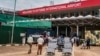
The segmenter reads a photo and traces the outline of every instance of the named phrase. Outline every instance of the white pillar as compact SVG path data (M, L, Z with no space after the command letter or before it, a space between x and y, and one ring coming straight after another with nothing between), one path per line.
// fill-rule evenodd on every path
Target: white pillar
M86 35L86 30L87 30L85 25L85 33ZM86 36L85 35L85 37L86 37Z
M70 36L72 36L72 27L70 25L71 33L70 31Z
M66 28L66 37L67 35L67 26Z
M85 33L86 31L86 25L85 27Z
M100 16L100 8L99 10L99 18Z
M22 45L24 46L26 41L25 37L22 37Z
M86 39L86 27L85 25L84 32L84 39Z
M79 36L79 26L77 24L77 36Z
M57 37L59 34L59 26L57 26Z

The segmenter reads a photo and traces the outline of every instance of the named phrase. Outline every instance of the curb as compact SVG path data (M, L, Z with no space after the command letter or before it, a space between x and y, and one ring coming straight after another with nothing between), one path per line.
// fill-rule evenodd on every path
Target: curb
M1 48L3 45L0 45Z
M12 45L8 44L4 46L8 46L8 47Z
M7 46L5 47L16 46L24 46L21 44L0 44L0 47Z
M19 44L14 44L14 46L22 46Z

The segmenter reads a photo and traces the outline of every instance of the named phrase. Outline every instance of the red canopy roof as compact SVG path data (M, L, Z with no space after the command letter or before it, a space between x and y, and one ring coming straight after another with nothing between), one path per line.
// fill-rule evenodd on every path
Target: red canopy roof
M58 5L48 6L37 8L30 9L24 10L18 12L20 16L21 15L24 16L24 15L28 15L33 14L31 15L43 13L53 12L66 10L75 9L82 8L91 7L100 6L100 0L86 0L84 1L83 1L71 3L62 4Z

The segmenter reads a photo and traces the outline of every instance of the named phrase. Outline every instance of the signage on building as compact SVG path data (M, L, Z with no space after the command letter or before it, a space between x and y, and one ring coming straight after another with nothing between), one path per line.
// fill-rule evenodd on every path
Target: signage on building
M86 8L86 7L100 6L100 0L80 0L80 2L74 2L74 3L67 3L68 4L54 5L54 6L47 6L47 7L35 8L35 9L23 10L23 11L19 11L19 15L39 14L39 13L56 12L56 11L70 10L70 9L77 9L77 8ZM79 1L79 0L78 0Z
M21 38L22 37L25 37L27 35L24 33L20 33Z

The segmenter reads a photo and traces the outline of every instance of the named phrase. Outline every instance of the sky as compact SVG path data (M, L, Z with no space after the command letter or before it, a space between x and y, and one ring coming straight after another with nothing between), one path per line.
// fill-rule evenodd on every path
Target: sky
M34 8L46 6L49 6L50 5L50 1L54 1L55 6L57 4L68 3L70 1L74 1L72 0L17 0L16 5L16 10L21 10ZM13 10L14 6L14 0L0 0L0 8L4 8L11 9Z

